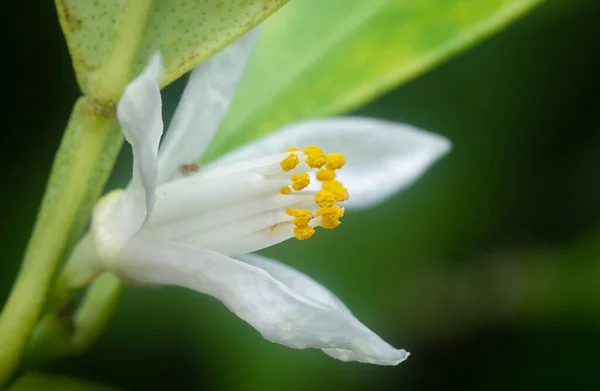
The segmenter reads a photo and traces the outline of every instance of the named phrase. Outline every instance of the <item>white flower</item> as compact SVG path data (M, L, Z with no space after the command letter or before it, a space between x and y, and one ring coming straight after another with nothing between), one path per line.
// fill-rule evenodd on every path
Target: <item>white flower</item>
M449 142L442 137L404 125L364 118L348 118L313 120L291 125L202 167L192 164L202 154L227 110L256 37L253 31L196 68L192 73L169 129L159 148L163 128L158 80L161 74L161 57L155 54L147 67L126 89L117 109L118 118L134 156L133 178L125 190L110 193L100 200L94 211L91 236L99 267L113 272L126 280L144 284L181 286L215 297L269 340L294 348L318 348L336 359L395 366L409 355L406 351L395 349L358 321L337 297L307 276L279 262L251 253L292 238L306 239L313 235L315 227L336 228L344 210L336 204L343 202L346 207L365 208L374 205L407 186L450 148Z

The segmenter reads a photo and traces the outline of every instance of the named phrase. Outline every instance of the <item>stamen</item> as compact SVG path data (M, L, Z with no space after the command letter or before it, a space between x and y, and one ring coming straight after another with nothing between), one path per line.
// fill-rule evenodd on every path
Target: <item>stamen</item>
M290 171L296 167L300 162L299 158L296 153L292 153L280 162L281 168L282 170L286 172Z
M321 218L320 227L327 229L332 229L337 228L340 224L340 223L339 219L322 219Z
M344 214L344 210L337 205L332 206L319 209L316 213L316 216L321 218L320 226L324 228L331 229L336 228L340 224L339 220Z
M321 207L330 207L334 205L336 201L336 199L334 195L330 192L326 190L318 190L315 196L315 203Z
M337 170L344 166L346 159L341 153L326 154L318 146L310 146L304 149L288 148L286 152L277 153L251 160L214 167L204 168L197 173L160 186L157 192L157 201L152 217L143 230L148 238L166 238L201 246L214 251L219 250L231 256L261 249L293 237L303 241L313 236L318 226L328 229L339 227L344 211L337 203L348 199L348 191L338 179ZM186 167L184 171L194 171L196 166ZM311 176L319 182L311 184Z
M310 178L308 174L309 173L303 173L299 174L295 174L291 176L292 183L292 187L295 191L299 191L307 187L310 183Z
M304 154L307 156L306 160L306 164L311 168L320 168L325 165L327 161L327 157L319 147L315 146L309 146L303 150Z
M327 169L332 170L334 170L342 168L345 164L345 157L343 154L337 153L331 153L327 155L326 165Z
M281 168L284 172L289 172L291 184L280 188L280 194L289 195L294 191L299 192L310 185L310 177L308 172L302 172L303 169L315 169L317 180L321 182L321 190L315 191L307 191L300 193L308 196L313 195L315 204L319 207L313 217L314 206L306 205L307 209L295 209L289 206L285 211L288 216L293 217L292 223L294 236L300 240L309 239L315 232L314 227L318 225L328 229L336 228L340 223L339 219L343 216L343 209L336 205L337 202L345 201L349 198L348 191L336 178L336 170L342 168L346 161L344 154L336 153L325 154L322 149L316 146L308 146L301 151L305 156L305 162L301 166L298 148L288 148L285 152L292 152L280 162ZM276 224L270 227L271 232L275 230Z
M324 219L338 219L344 215L344 210L340 207L337 205L332 205L334 206L319 209L316 213L316 216L320 216Z
M304 209L296 209L292 210L289 207L286 211L287 214L296 218L291 222L294 226L294 234L297 239L302 240L310 238L315 232L313 227L309 225L309 223L313 217L312 213L308 210Z
M348 200L349 197L348 190L342 186L340 182L336 180L330 180L322 182L322 188L332 193L336 201L340 202Z
M303 209L295 209L292 213L293 216L296 217L292 222L294 225L299 226L303 226L308 225L309 221L313 218L312 214L309 210Z
M316 178L320 181L325 181L332 180L335 178L336 174L334 170L331 170L326 168L322 168L317 171Z
M313 227L306 225L307 226L295 227L294 230L294 234L297 239L302 240L308 239L314 235L315 231Z

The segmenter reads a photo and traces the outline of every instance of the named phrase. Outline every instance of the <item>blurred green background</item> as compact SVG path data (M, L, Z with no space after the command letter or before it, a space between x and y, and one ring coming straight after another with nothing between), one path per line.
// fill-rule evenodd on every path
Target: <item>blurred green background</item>
M600 77L599 23L600 2L592 0L550 0L506 30L362 108L357 113L410 123L446 135L454 142L454 150L413 187L375 210L347 215L342 229L325 232L304 243L293 241L264 252L306 272L336 293L364 323L393 345L411 351L411 359L395 368L336 362L316 350L296 351L269 343L213 299L178 289L127 289L105 336L84 356L51 365L51 372L77 376L128 390L271 390L342 389L346 390L531 389L600 389L599 367L600 333ZM12 2L4 6L5 88L1 168L5 181L0 201L0 248L4 249L0 269L0 298L7 295L33 223L53 157L72 106L79 93L52 2L21 3ZM122 186L129 176L130 158L125 150L109 186ZM179 81L165 90L166 110L171 111L184 84Z

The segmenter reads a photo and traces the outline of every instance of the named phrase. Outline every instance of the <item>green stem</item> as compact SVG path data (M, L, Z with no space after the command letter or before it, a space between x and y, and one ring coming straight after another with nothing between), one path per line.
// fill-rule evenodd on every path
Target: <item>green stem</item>
M76 355L84 351L94 343L102 333L112 314L117 304L123 289L123 285L117 277L110 273L104 273L91 284L80 306L74 315L65 311L48 313L37 325L30 340L23 366L23 370L41 366L62 357Z
M76 219L79 208L88 196L88 188L101 189L103 183L93 183L98 176L106 178L114 159L107 159L102 157L110 143L120 143L121 138L114 134L119 132L115 125L115 117L98 111L86 98L80 98L75 105L60 147L56 156L40 212L17 279L0 318L0 385L4 383L18 364L24 347L40 315L55 272L71 232L72 222Z
M53 285L53 290L47 299L46 311L52 313L58 313L70 302L75 294L84 288L97 277L101 274L102 270L100 270L94 262L97 256L93 236L88 233L84 235L73 250L70 256L58 274Z
M86 295L82 304L78 309L74 317L75 333L71 340L72 350L73 354L82 352L92 345L96 341L103 331L116 307L121 294L123 290L123 285L119 279L114 275L110 273L105 273L96 280L90 287Z
M19 274L0 317L0 388L4 385L20 362L24 348L40 316L56 270L64 253L70 251L74 238L81 234L84 219L88 217L94 202L104 186L116 158L116 154L122 143L122 137L115 123L114 108L131 75L134 59L143 38L152 2L151 0L129 0L123 9L113 52L105 65L100 71L89 97L80 98L74 108L54 163L42 204ZM60 11L61 24L65 29L64 16Z

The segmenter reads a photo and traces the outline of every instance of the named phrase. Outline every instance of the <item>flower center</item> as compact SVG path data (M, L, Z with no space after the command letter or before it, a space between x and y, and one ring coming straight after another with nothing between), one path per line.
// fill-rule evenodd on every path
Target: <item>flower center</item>
M315 145L302 149L290 148L285 152L229 164L222 163L201 167L198 172L159 186L156 193L156 201L152 214L140 234L151 238L187 243L232 256L256 251L295 237L300 240L308 239L314 235L316 227L330 229L338 227L344 210L337 204L348 199L348 192L336 178L336 171L344 166L345 156L336 153L326 154Z

